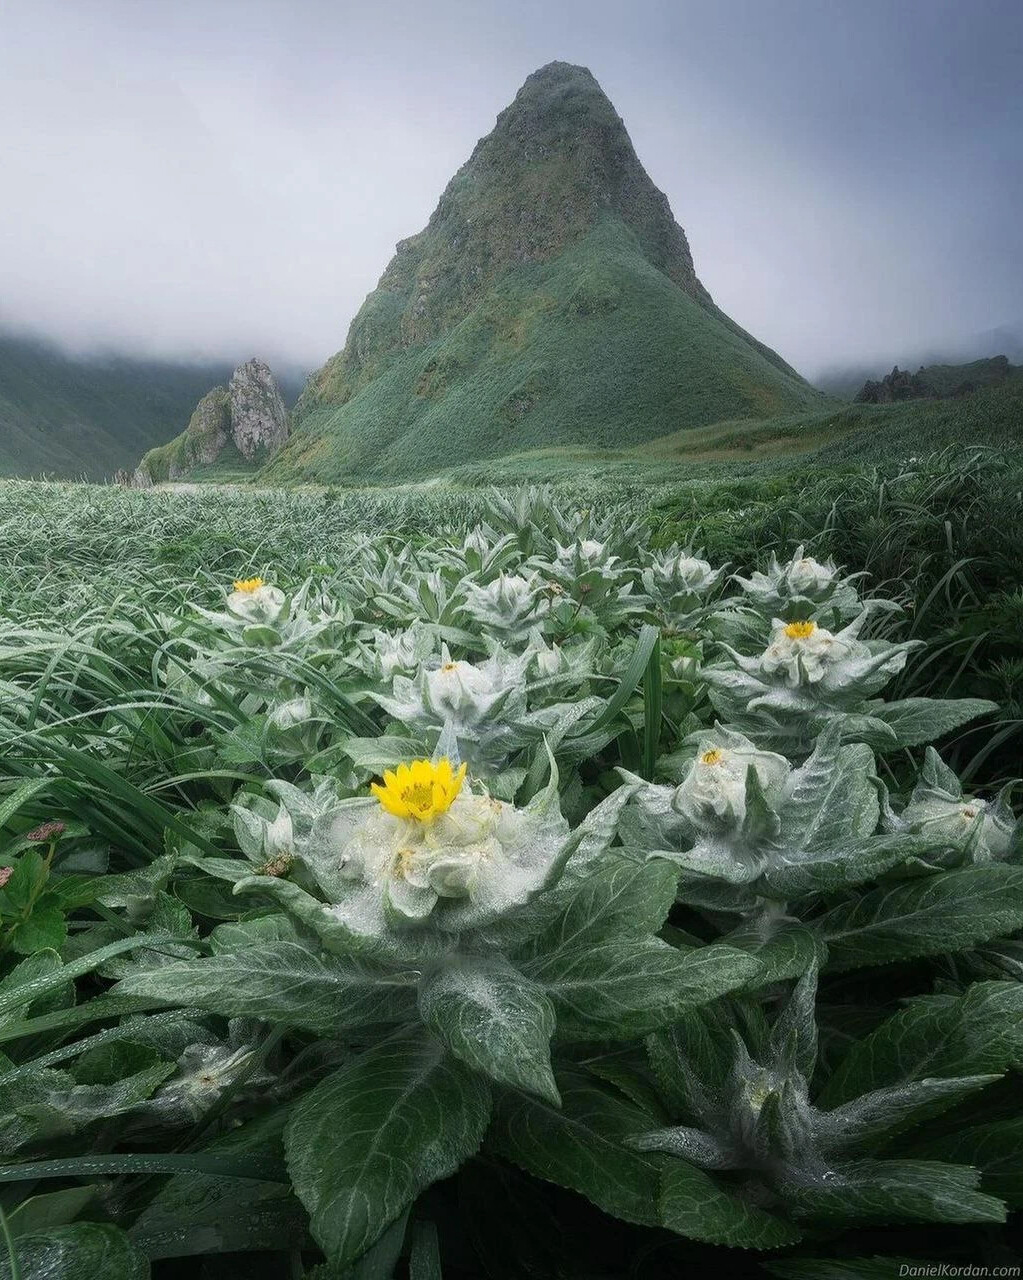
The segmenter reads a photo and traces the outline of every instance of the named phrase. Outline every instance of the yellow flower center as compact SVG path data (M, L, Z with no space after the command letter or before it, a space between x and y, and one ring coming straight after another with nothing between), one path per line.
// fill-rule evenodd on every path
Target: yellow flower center
M817 628L817 624L812 621L795 621L786 625L784 629L784 633L789 639L796 640L802 640L810 638L815 632Z
M372 783L371 791L386 811L394 816L427 824L448 810L460 792L466 773L466 765L462 764L456 774L449 759L443 758L436 763L423 759L399 765L396 770L385 770L383 784Z
M455 662L448 662L442 665L441 670L445 672L456 670L458 664Z
M719 748L713 748L704 752L700 757L700 763L704 765L715 766L723 761L725 754L723 750Z
M234 581L233 586L235 591L250 594L255 592L265 585L262 578L257 576L251 578Z

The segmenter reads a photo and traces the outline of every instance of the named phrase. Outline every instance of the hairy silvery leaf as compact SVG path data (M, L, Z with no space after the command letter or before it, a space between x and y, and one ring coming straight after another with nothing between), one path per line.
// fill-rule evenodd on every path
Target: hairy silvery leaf
M18 1273L13 1270L7 1251L0 1252L0 1280L13 1280L16 1275L23 1280L83 1280L150 1280L149 1258L118 1227L105 1223L78 1222L22 1236L17 1241Z
M347 1029L399 1020L414 1009L414 977L379 968L367 963L327 956L294 940L253 941L249 945L182 962L123 980L117 990L123 994L140 995L178 1005L234 1016L252 1017L271 1023L304 1028L328 1036Z
M472 954L448 957L429 970L419 986L419 1008L425 1023L457 1058L500 1083L532 1092L558 1105L560 1101L550 1064L550 1040L555 1028L555 1011L543 989L527 978L501 957Z
M450 1175L478 1149L490 1116L490 1097L486 1082L422 1033L392 1038L370 1048L315 1087L294 1106L285 1137L288 1166L296 1192L310 1213L312 1233L331 1261L345 1267L360 1257L429 1184Z

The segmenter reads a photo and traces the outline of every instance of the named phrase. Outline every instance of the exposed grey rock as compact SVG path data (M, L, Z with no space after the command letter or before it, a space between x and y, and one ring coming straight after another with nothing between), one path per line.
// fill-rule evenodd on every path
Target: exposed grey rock
M235 445L242 456L251 461L261 454L265 457L273 456L287 441L289 433L289 418L279 387L268 365L259 359L253 358L235 370L229 384L230 402L230 429Z
M247 462L266 461L277 453L287 441L290 431L290 418L278 385L268 365L255 357L236 369L227 387L217 386L207 393L197 405L185 431L166 445L148 452L137 467L131 482L134 487L149 487L153 484L185 478L196 468L213 464L233 449Z

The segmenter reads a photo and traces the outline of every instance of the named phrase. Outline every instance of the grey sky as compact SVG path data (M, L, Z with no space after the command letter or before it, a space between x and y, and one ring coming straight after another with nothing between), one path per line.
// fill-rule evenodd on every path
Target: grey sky
M343 345L349 322L401 239L423 227L443 187L531 70L555 58L589 65L625 121L640 157L689 236L698 272L720 306L805 372L860 358L899 356L1023 319L1023 8L1021 0L518 0L358 3L286 0L0 0L0 319L80 347L102 346L167 355L265 356L314 366Z

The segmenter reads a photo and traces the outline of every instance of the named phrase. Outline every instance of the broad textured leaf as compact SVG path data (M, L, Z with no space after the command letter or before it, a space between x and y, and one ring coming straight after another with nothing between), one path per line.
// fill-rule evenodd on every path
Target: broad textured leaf
M976 1169L928 1161L892 1161L866 1160L844 1165L824 1183L786 1183L783 1194L793 1214L806 1216L830 1225L851 1224L862 1221L877 1223L919 1222L954 1223L1003 1222L1007 1214L1002 1202L977 1190L980 1176Z
M610 937L627 935L633 937L654 934L663 924L675 900L678 872L674 864L661 860L631 860L618 856L611 865L602 867L564 891L560 886L536 900L536 908L544 915L545 927L515 954L523 960L591 945Z
M891 727L895 732L898 746L909 747L927 744L978 718L998 711L998 704L987 700L971 698L955 699L911 698L889 702L869 703L871 714Z
M487 1146L535 1176L580 1193L604 1211L625 1221L650 1226L662 1225L694 1239L753 1247L772 1247L766 1241L778 1227L774 1245L792 1242L799 1233L727 1196L705 1173L687 1166L668 1174L669 1158L647 1155L623 1146L623 1140L649 1127L651 1115L637 1104L609 1092L586 1073L572 1069L557 1073L564 1105L560 1111L540 1101L522 1096L505 1095L499 1099Z
M981 1171L983 1191L1004 1200L1013 1208L1023 1208L1023 1116L959 1130L915 1144L912 1154L916 1157L972 1166Z
M78 1223L43 1233L21 1237L16 1242L17 1258L21 1280L149 1280L151 1272L148 1258L116 1227L108 1224ZM12 1280L12 1271L6 1249L0 1246L0 1280Z
M783 847L801 850L824 850L837 841L845 842L868 835L876 828L879 806L876 790L870 780L875 761L869 749L861 744L840 747L841 726L836 722L822 733L812 754L803 766L793 772L787 787L787 795L780 812L782 827L780 842Z
M525 974L543 986L553 1001L558 1017L558 1039L626 1039L646 1034L672 1020L685 1008L712 1000L754 979L760 970L755 958L719 943L683 952L655 938L615 938L594 944L574 947L536 958L523 966Z
M310 1214L313 1234L330 1259L341 1266L355 1261L429 1184L449 1175L479 1147L489 1116L490 1103L488 1085L431 1039L421 1034L397 1037L367 1050L296 1102L286 1133L287 1160L295 1189Z
M927 1078L946 1078L1002 1072L1023 1055L1023 985L1009 982L976 983L961 997L916 1001L890 1018L853 1046L838 1066L819 1098L819 1105L831 1108L879 1088Z
M874 890L858 899L834 908L817 922L829 950L828 970L838 971L960 950L976 943L1011 932L1023 925L1023 868L1000 865L984 865L965 868Z
M456 956L438 966L421 982L418 1005L424 1021L458 1059L500 1082L539 1094L557 1104L559 1100L550 1063L550 1043L556 1020L553 1005L543 990L500 957Z
M760 968L755 980L758 986L799 977L814 964L823 965L827 954L825 945L819 934L806 925L794 920L787 920L773 928L766 935L754 924L747 924L722 937L721 943L755 957Z
M341 958L315 952L297 942L278 941L176 963L126 978L115 988L116 994L142 996L181 1006L200 1008L223 1015L251 1017L330 1035L338 1030L393 1021L407 1016L414 1007L414 990L409 976L390 972L351 958Z
M915 856L922 856L934 852L934 841L900 834L885 836L872 836L858 840L838 839L823 852L810 854L788 861L783 854L765 872L763 880L771 895L788 900L816 893L828 893L878 878L890 869Z
M795 1243L802 1237L799 1228L721 1190L709 1176L681 1160L668 1159L661 1171L660 1211L664 1226L682 1235L723 1245L753 1249L772 1249Z

